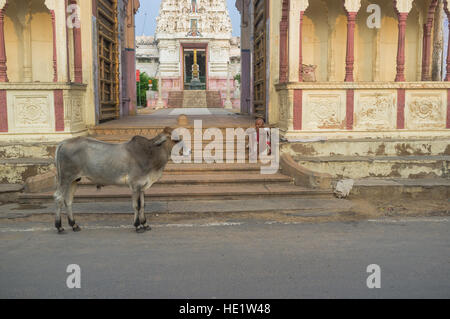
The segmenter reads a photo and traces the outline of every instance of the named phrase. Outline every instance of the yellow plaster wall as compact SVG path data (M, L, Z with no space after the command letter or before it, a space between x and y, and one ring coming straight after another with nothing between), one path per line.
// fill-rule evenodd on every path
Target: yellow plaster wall
M302 44L303 52L303 64L310 64L317 65L316 76L317 81L326 81L328 73L328 32L327 9L321 1L310 1L310 5L305 12L303 23L303 34L302 32L303 40ZM298 59L298 57L289 57L294 59Z
M7 72L8 78L10 82L23 82L23 72L20 71L23 70L23 55L21 47L23 47L22 42L23 37L22 36L15 27L14 24L7 11L7 15L5 17L4 33L5 35L5 42L7 61Z
M32 54L32 62L33 82L53 82L53 35L52 22L50 13L39 12L34 14L31 22Z

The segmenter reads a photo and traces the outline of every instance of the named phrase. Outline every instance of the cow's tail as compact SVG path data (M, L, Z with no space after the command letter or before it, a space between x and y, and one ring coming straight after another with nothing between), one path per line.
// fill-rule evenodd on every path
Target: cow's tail
M59 155L60 150L63 144L64 143L60 143L56 149L55 153L55 157L56 177L56 191L54 194L54 198L56 202L59 202L64 200L64 199L61 186L61 180L62 176L61 171L61 165Z

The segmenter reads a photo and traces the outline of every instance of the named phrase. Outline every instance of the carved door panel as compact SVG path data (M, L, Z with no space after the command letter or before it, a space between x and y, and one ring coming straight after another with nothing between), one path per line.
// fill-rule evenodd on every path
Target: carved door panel
M266 49L267 45L266 34L266 28L268 0L254 0L254 52L253 60L254 74L254 111L256 116L266 119Z
M99 117L99 121L111 120L119 118L120 114L119 105L120 105L119 96L119 72L118 35L117 6L117 0L98 0L97 9L98 45L99 85L99 96L100 102Z

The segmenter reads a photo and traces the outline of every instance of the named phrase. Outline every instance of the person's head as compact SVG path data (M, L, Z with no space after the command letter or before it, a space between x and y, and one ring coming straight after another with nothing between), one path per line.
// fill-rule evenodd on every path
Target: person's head
M261 118L257 118L255 122L255 127L256 129L263 128L264 128L265 124L264 120Z

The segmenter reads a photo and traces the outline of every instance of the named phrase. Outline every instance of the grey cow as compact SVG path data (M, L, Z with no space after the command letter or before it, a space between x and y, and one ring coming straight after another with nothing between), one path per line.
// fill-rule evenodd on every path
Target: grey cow
M76 223L72 211L72 203L77 184L84 176L97 185L128 185L132 191L132 200L134 212L134 225L138 234L150 229L144 213L144 191L161 178L164 169L170 157L173 146L182 140L172 138L172 129L166 127L161 134L152 139L136 136L126 143L116 144L105 143L91 138L79 137L66 140L60 143L56 150L55 157L57 172L57 189L54 195L57 206L55 220L55 226L59 233L65 232L61 222L61 210L65 205L68 215L68 222L74 231L81 231L80 227Z

